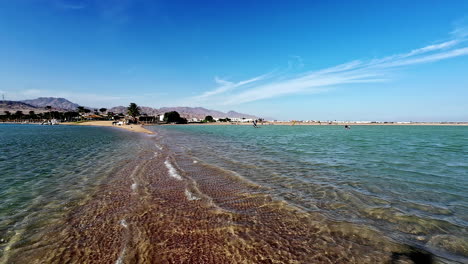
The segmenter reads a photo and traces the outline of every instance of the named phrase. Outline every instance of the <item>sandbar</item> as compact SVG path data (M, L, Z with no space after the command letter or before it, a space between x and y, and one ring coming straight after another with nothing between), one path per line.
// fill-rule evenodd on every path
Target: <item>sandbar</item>
M127 130L134 132L150 134L155 134L154 132L149 130L138 124L122 125L121 126L117 125L112 125L112 121L86 121L84 122L65 122L60 124L65 125L72 125L91 126L95 126L114 127L119 128Z

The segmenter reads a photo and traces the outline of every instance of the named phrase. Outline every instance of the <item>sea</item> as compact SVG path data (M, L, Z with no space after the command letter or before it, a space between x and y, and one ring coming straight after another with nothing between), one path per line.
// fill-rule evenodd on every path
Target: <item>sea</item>
M296 126L262 125L258 128L242 125L182 125L148 126L156 135L141 134L109 127L23 125L19 124L0 124L0 263L365 263L468 263L468 126L351 126L351 130L337 125Z

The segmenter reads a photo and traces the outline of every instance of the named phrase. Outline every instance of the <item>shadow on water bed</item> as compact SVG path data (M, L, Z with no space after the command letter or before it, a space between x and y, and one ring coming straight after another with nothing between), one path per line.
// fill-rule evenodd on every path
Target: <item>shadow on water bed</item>
M409 247L409 252L403 252L405 253L397 252L392 253L392 259L391 263L394 264L398 263L402 260L404 259L408 259L412 261L413 263L418 264L429 264L434 263L434 257L431 253L415 248L411 246L407 246Z

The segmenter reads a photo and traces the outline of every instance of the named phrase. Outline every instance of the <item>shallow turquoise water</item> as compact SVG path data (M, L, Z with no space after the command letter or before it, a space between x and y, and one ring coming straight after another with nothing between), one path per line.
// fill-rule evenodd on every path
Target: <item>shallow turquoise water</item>
M267 187L270 194L307 211L319 211L332 219L363 224L379 230L398 241L424 248L438 255L454 257L459 260L468 258L468 127L440 126L354 126L349 131L340 126L264 126L260 129L255 129L250 126L194 126L169 126L152 128L164 135L168 144L182 147L196 158L238 173L241 177Z
M139 146L138 141L133 134L123 131L106 128L90 127L63 126L17 125L1 124L0 129L0 255L0 263L3 253L9 249L15 242L26 243L33 238L35 234L42 232L52 223L59 221L75 206L87 198L95 187L99 185L113 170L119 163L135 152Z
M126 175L133 178L131 170L115 173L130 160L139 159L138 152L150 157L174 154L176 163L178 152L190 157L188 166L194 166L191 159L236 173L242 181L249 181L261 186L261 191L307 212L317 212L326 216L332 221L356 223L377 230L399 242L425 249L439 256L466 263L468 255L468 127L390 126L353 126L350 131L338 126L264 126L257 130L249 126L158 126L149 128L158 131L158 136L141 135L113 128L69 126L8 125L2 124L0 129L0 262L8 259L10 252L21 255L27 249L41 250L39 242L50 228L62 228L71 210L85 204L100 190L112 190L113 186L102 188L113 175ZM132 186L114 186L130 192ZM165 166L153 169L166 170Z

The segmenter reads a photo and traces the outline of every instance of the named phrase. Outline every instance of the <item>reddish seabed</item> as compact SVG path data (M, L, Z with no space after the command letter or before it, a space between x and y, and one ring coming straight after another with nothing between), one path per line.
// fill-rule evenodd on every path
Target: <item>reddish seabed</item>
M81 205L77 206L66 218L64 222L50 227L34 242L11 249L8 263L390 263L410 249L394 242L375 231L355 225L330 221L321 215L302 211L282 201L276 200L262 192L263 187L250 183L227 171L199 162L195 164L190 157L164 148L160 149L144 150L134 159L122 164L100 189ZM408 258L402 257L398 263L411 263Z

